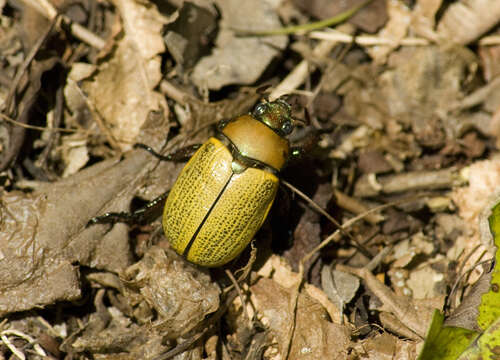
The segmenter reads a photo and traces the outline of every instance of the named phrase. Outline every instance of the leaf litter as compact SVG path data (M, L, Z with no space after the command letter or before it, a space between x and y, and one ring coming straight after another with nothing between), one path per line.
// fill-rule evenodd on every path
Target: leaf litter
M500 5L474 0L461 0L448 5L440 0L394 1L374 0L340 25L287 35L241 36L238 31L264 31L327 19L362 3L348 0L345 8L327 1L168 1L161 3L143 0L75 1L65 8L60 1L0 1L0 65L0 181L0 315L0 353L7 358L73 358L160 359L176 357L238 359L282 358L399 359L434 358L420 351L433 345L450 359L498 355L498 318L482 306L499 306L494 293L497 269L491 262L496 250L487 224L490 209L498 202L498 122L500 105L498 71ZM216 122L248 112L261 97L271 98L287 93L296 118L309 118L309 125L296 129L290 140L304 149L301 159L289 163L282 176L345 226L340 230L299 196L282 188L268 220L254 241L256 256L245 253L225 270L234 272L238 286L231 282L223 269L199 269L175 254L164 240L158 219L149 224L85 226L92 217L108 212L134 210L171 187L183 164L159 161L132 145L141 142L165 153L206 140ZM448 331L463 341L453 348L443 347ZM467 349L474 335L478 341ZM261 85L272 86L263 93Z

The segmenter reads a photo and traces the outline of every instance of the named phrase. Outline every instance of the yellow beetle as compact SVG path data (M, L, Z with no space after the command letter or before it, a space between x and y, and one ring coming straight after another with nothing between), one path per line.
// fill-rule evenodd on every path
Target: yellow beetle
M278 174L289 158L290 146L286 137L293 129L290 105L283 100L279 99L272 102L263 102L257 105L251 115L242 115L231 121L222 124L216 136L211 138L201 146L184 167L169 194L165 204L162 223L165 234L174 249L189 261L202 266L214 267L223 265L237 257L251 240L266 218L276 195L279 184Z

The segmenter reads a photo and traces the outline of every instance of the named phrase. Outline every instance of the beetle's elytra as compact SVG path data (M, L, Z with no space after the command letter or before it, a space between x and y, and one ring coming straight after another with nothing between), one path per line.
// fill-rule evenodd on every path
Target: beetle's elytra
M222 125L217 135L202 145L185 166L175 183L166 201L163 216L163 226L165 234L174 249L189 261L199 265L210 267L221 266L238 256L251 240L264 221L275 198L279 183L278 174L288 159L289 153L289 143L286 137L293 129L290 106L282 99L271 102L264 102L257 105L251 115L243 115Z

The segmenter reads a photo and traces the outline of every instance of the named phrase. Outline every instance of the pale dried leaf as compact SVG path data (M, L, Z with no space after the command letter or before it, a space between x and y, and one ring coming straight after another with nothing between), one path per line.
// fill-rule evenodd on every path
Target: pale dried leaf
M151 111L166 111L167 107L162 95L152 90L158 85L161 78L161 59L159 54L165 51L160 31L166 20L161 16L154 5L141 3L133 0L116 0L116 4L122 18L124 27L124 36L118 42L116 49L111 55L110 60L100 65L98 72L92 81L86 81L82 86L89 95L89 99L104 122L104 126L108 127L112 137L124 149L129 149L134 142L142 125Z
M118 9L123 22L124 31L128 41L130 41L135 50L138 51L141 59L145 60L144 67L146 69L155 71L148 74L151 78L151 82L158 82L162 74L156 73L157 69L154 64L148 69L147 61L156 57L160 53L164 52L165 48L161 33L163 27L167 21L158 11L152 2L137 0L112 0Z
M78 82L79 82L90 77L92 73L96 70L96 66L91 64L83 63L74 63L68 75L67 82L64 88L65 103L74 116L77 116L77 112L83 111L87 108L87 104L83 93L79 87Z
M86 164L89 159L88 150L86 144L86 139L81 137L78 133L74 135L66 136L62 138L63 146L62 155L65 166L63 174L63 177L67 177L70 175L74 174L79 170Z
M478 258L484 250L493 253L492 238L487 223L487 217L483 215L484 211L488 211L498 198L498 185L500 182L500 157L496 156L491 159L477 162L462 171L468 181L468 186L455 189L452 194L452 198L457 206L459 215L463 220L465 228L464 233L457 238L456 243L463 247L463 256L467 256L476 246L481 245L481 248L468 258L467 263L463 265L467 268L472 267L478 260ZM476 266L470 281L476 281L481 271Z
M380 46L370 47L366 49L375 62L381 64L385 63L389 54L390 53L399 46L399 42L407 35L409 24L410 24L411 14L409 10L402 2L388 1L387 4L387 10L389 17L389 19L382 30L378 34L379 37L391 40L393 43L389 46Z
M265 0L242 1L238 0L218 0L218 5L222 13L223 21L217 40L217 45L210 56L202 58L195 67L192 76L192 80L199 88L217 90L224 86L231 84L251 84L259 78L272 60L287 44L287 36L257 37L235 37L231 28L246 30L266 30L280 28L281 24L277 15Z
M465 45L473 41L496 25L500 20L500 2L488 0L460 0L451 4L447 9L438 25L438 35L445 41L451 41L460 44Z
M408 279L406 283L411 290L413 294L413 299L421 299L438 297L443 295L443 291L446 286L444 283L444 274L439 272L435 270L430 266L426 266L416 270L411 271Z
M416 35L424 37L430 40L437 41L437 35L435 32L435 17L437 12L442 4L442 0L418 0L413 9L411 16L411 28L415 33Z

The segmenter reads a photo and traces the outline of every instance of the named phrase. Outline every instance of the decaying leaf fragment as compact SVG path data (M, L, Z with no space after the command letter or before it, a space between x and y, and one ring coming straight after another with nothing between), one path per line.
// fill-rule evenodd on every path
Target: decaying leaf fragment
M72 261L66 256L62 255L57 239L40 236L44 229L43 218L40 214L46 213L49 205L45 196L27 196L19 191L10 193L3 193L0 202L0 264L0 316L10 312L27 310L37 306L42 306L60 300L74 300L80 296L78 269L72 265Z
M132 0L116 0L115 4L120 13L123 23L123 37L117 41L116 47L108 61L101 63L94 77L83 82L82 87L88 94L90 102L96 111L95 116L103 119L104 126L108 129L111 135L110 142L119 144L122 149L130 149L150 111L166 111L167 107L163 96L154 90L161 78L161 60L160 55L165 49L161 35L161 30L166 21L159 13L155 6L151 4L146 4Z
M74 336L75 340L66 345L67 349L78 352L91 351L98 354L121 353L128 359L154 358L160 354L170 350L172 344L178 344L180 339L185 338L187 342L198 332L203 332L207 326L207 316L219 308L220 289L216 283L212 282L208 273L186 262L171 249L153 246L146 253L142 259L125 270L119 285L114 281L107 284L113 287L107 291L119 290L119 295L114 295L115 300L119 298L122 303L118 308L105 306L103 300L105 289L98 290L94 303L97 311L91 315L83 330ZM185 354L199 351L198 346L187 348ZM122 313L119 309L127 309L126 313ZM98 277L104 280L104 275Z
M102 162L55 183L39 185L36 190L29 194L17 192L3 193L0 199L0 221L2 225L0 236L0 247L2 254L0 261L0 314L26 310L64 300L72 300L80 296L77 264L119 272L131 264L131 257L127 227L119 223L110 231L108 225L99 225L86 228L86 224L90 219L108 206L115 210L125 210L135 191L134 180L146 169L145 165L150 157L146 152L134 151L122 160L114 159ZM117 197L117 191L122 191L122 196Z
M305 355L309 359L345 359L347 355L347 350L349 343L349 332L346 327L332 323L328 319L327 313L321 305L305 294L299 294L297 313L295 320L296 325L288 359L303 359ZM289 311L291 291L280 286L272 280L263 278L250 288L257 301L256 306L258 312L264 316L263 322L267 322L268 326L276 337L281 353L285 345L290 324L294 320Z
M128 295L134 297L134 293L141 296L136 300L144 301L158 313L158 318L154 325L162 331L163 336L169 339L175 339L187 333L197 326L199 326L208 314L215 312L219 306L219 298L220 290L217 283L211 281L209 273L187 262L171 250L166 255L165 250L158 246L152 246L140 261L127 269L125 273L126 286Z

